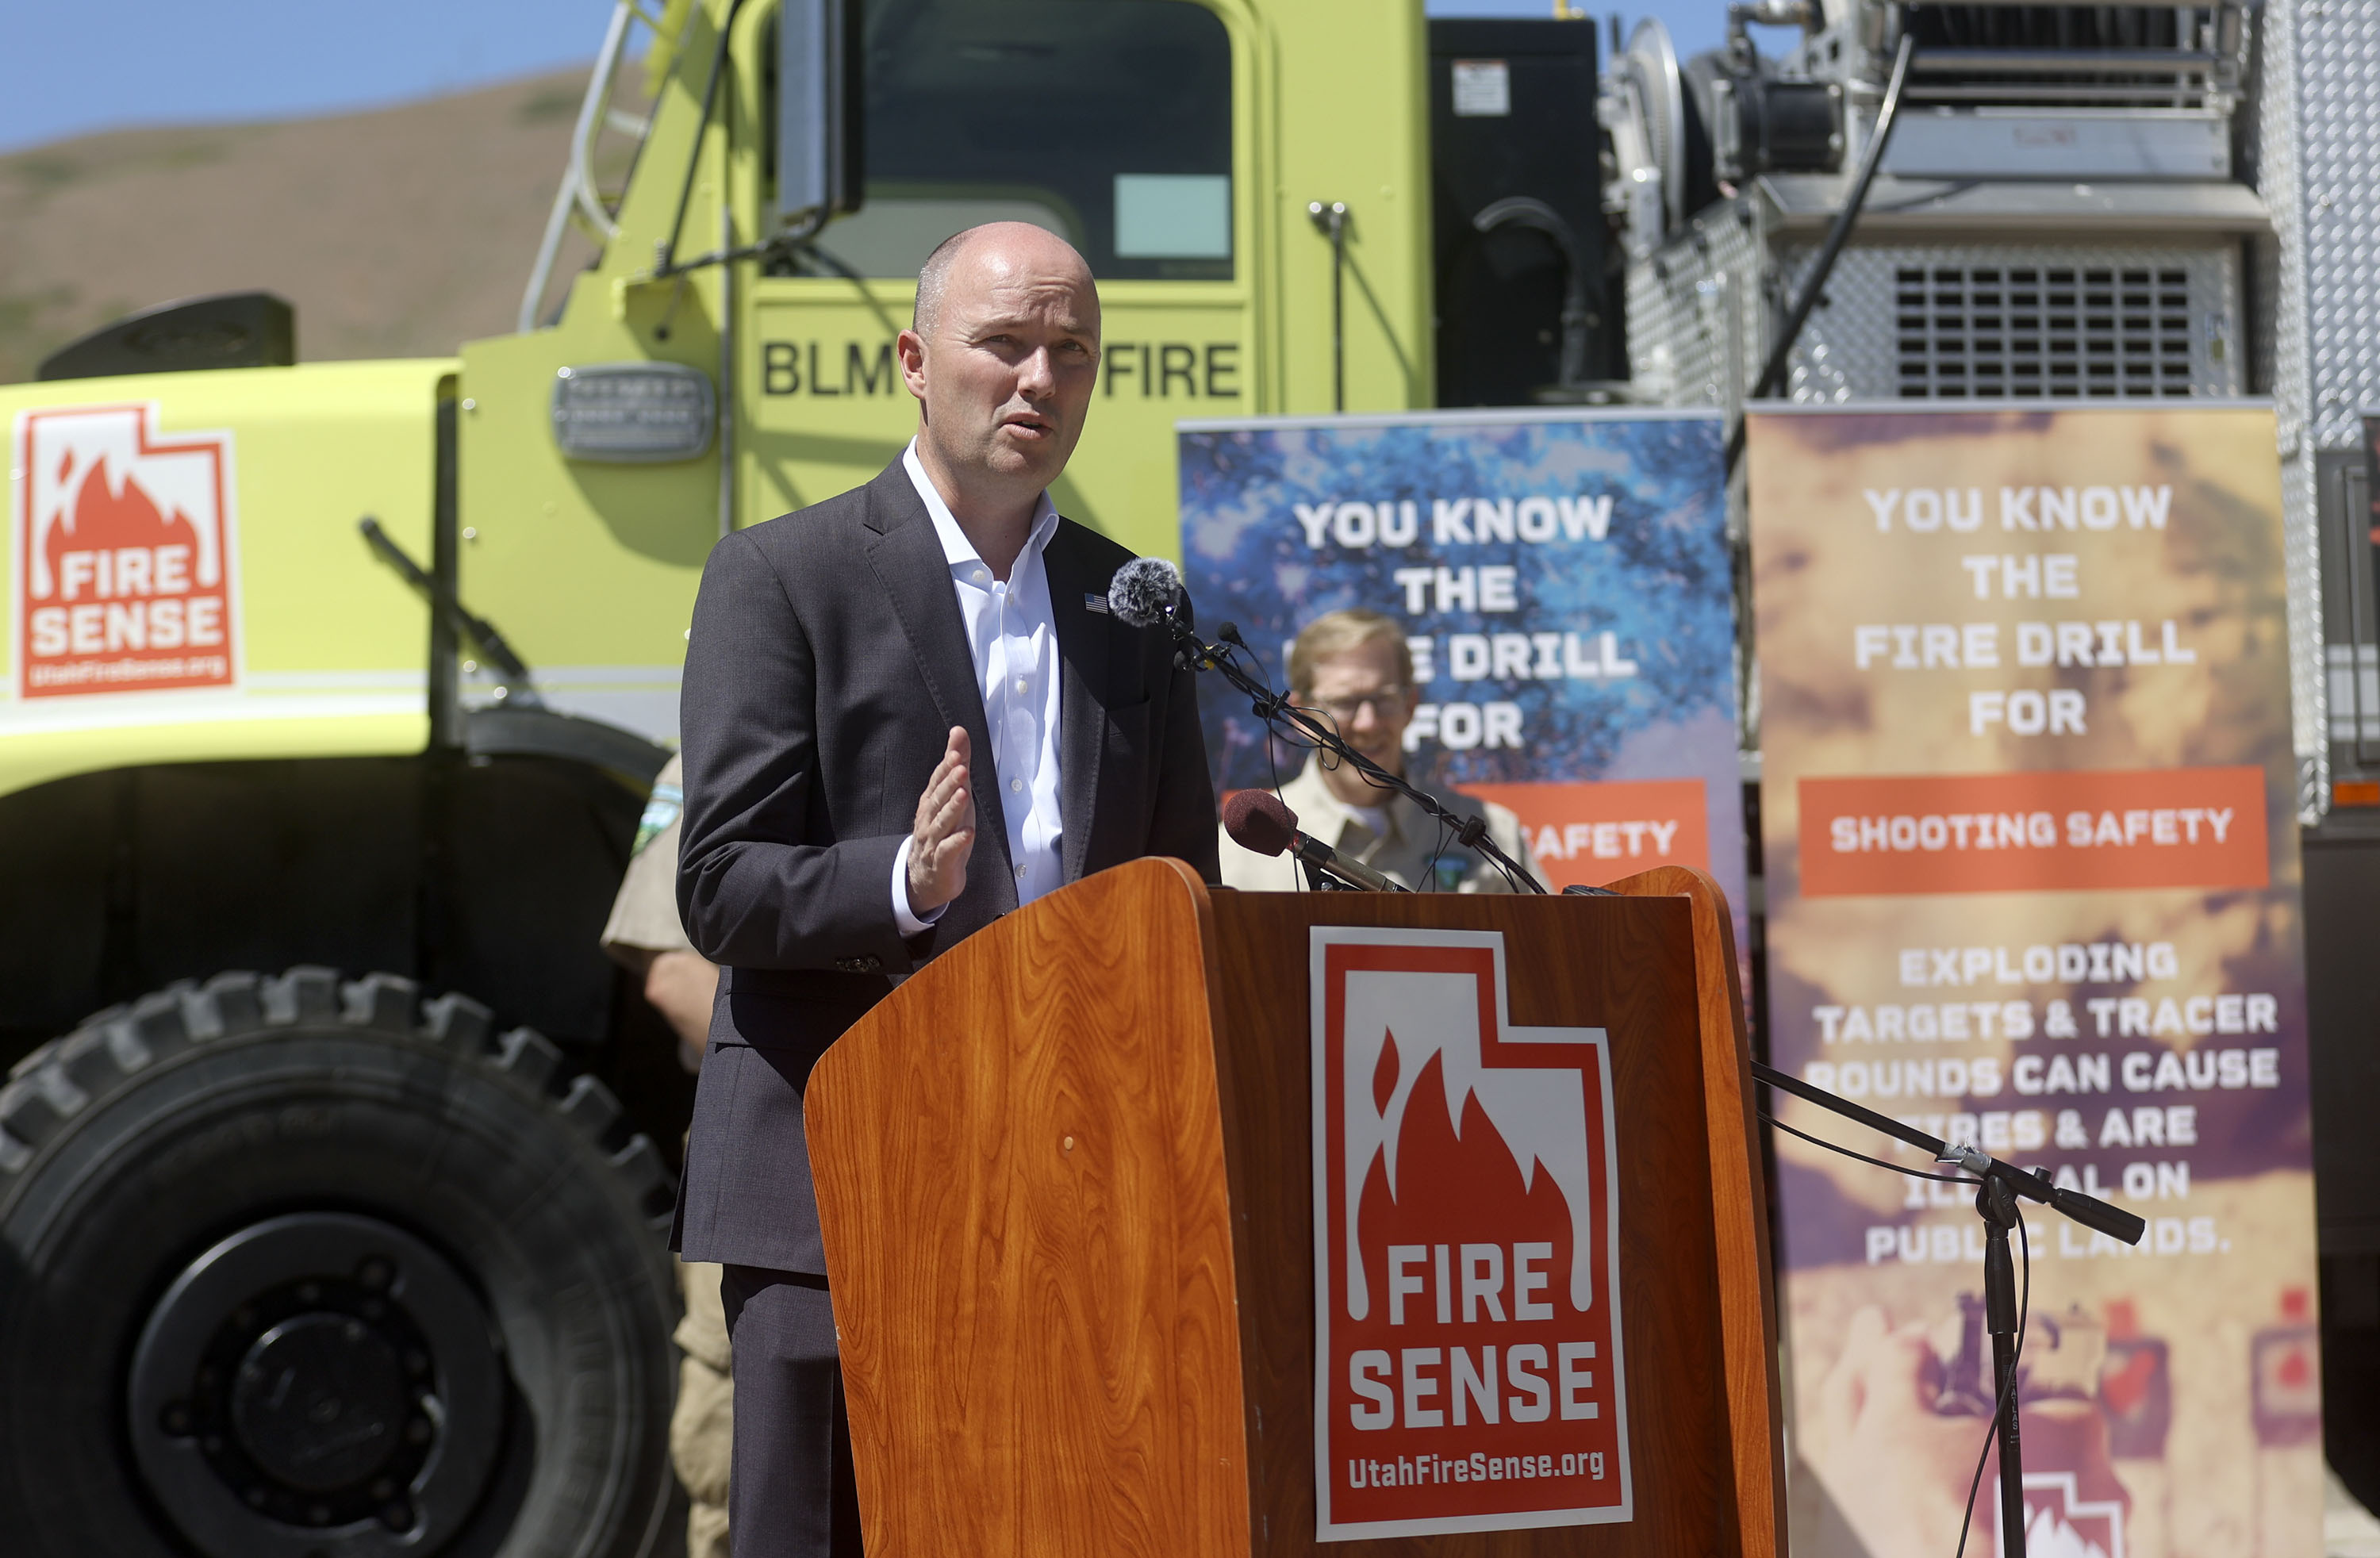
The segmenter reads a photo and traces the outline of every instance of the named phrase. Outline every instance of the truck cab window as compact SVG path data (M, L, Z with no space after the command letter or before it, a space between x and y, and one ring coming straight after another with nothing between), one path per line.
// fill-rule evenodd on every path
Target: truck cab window
M829 227L817 242L835 262L868 277L913 277L934 245L959 229L995 219L1026 220L1061 234L1080 250L1100 279L1229 279L1232 274L1231 59L1226 28L1213 13L1187 0L869 0L866 9L866 206Z

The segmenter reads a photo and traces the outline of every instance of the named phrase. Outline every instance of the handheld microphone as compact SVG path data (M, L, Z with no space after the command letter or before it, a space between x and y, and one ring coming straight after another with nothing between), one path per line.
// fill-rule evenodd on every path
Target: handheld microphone
M1273 792L1251 789L1236 793L1223 805L1223 827L1235 843L1256 854L1278 857L1285 852L1324 871L1368 891L1403 893L1408 889L1372 868L1295 829L1296 816Z

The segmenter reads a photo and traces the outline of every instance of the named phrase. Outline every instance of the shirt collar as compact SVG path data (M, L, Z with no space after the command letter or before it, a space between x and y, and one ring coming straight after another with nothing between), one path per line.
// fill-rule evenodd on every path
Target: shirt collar
M1300 830L1336 846L1344 836L1347 825L1361 819L1328 787L1318 754L1309 754L1304 769L1281 791L1284 799L1298 815ZM1403 810L1411 804L1395 792L1382 792L1379 807L1386 820L1386 838L1402 839L1403 833Z
M903 465L931 519L950 566L957 571L983 566L979 553L957 521L923 467L913 438L904 451ZM1020 568L1027 558L1038 558L1055 530L1059 517L1046 491L1038 499L1034 520L1017 564ZM1018 569L1012 568L1012 581Z

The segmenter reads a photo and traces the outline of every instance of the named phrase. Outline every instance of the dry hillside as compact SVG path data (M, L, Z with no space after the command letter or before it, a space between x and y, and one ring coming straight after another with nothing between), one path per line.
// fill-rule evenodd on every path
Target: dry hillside
M446 354L466 339L510 331L560 173L585 73L540 77L367 114L262 124L122 131L65 140L0 157L0 383L27 379L48 351L123 313L188 295L263 287L295 304L301 359Z

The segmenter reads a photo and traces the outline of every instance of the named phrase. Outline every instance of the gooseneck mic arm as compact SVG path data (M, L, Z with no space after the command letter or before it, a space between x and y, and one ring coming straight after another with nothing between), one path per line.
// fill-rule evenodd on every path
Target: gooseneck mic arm
M1252 712L1270 728L1322 749L1365 776L1374 786L1402 795L1449 831L1455 841L1495 863L1516 884L1541 895L1547 890L1527 869L1497 846L1483 818L1458 816L1431 795L1383 769L1350 747L1329 723L1295 705L1238 663L1233 651L1250 652L1229 623L1218 629L1219 643L1209 643L1197 632L1176 570L1162 559L1140 557L1124 564L1113 576L1109 597L1110 613L1129 626L1164 628L1176 641L1176 663L1196 671L1214 671L1251 700Z

